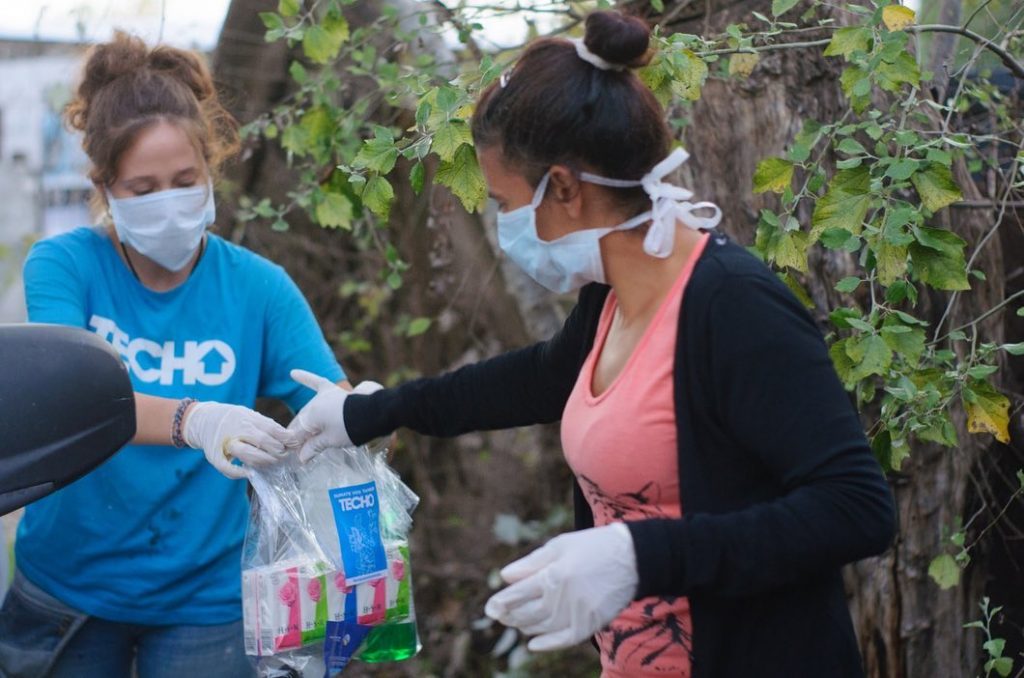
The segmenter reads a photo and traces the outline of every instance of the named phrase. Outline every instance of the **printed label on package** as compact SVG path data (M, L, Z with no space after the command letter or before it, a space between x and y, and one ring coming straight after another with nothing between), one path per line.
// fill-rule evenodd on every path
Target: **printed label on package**
M369 633L372 629L370 627L348 622L340 622L328 621L326 629L326 635L324 645L325 678L331 678L346 667Z
M363 484L329 490L340 546L346 581L351 585L379 577L387 571L387 560L381 535L379 499L375 481Z

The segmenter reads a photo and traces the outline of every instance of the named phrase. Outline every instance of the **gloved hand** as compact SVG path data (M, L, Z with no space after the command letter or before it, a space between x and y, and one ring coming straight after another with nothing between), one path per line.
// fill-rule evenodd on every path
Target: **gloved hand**
M304 407L288 426L288 431L293 434L300 447L299 456L302 463L307 462L325 449L348 447L353 445L344 421L344 402L351 393L365 395L381 390L383 386L375 382L362 382L349 392L327 379L304 370L292 370L290 374L295 381L316 391L317 395Z
M183 425L183 437L189 446L203 451L210 464L228 478L239 479L247 476L246 468L230 463L235 457L247 465L264 465L279 461L285 453L285 446L292 438L286 429L267 417L245 407L214 402L197 402L188 409Z
M502 578L511 585L491 597L484 608L488 616L508 626L518 627L525 635L537 636L528 642L528 649L537 652L566 648L585 640L608 625L633 600L638 583L635 552L630 531L622 522L557 536L527 556L508 565L501 572Z

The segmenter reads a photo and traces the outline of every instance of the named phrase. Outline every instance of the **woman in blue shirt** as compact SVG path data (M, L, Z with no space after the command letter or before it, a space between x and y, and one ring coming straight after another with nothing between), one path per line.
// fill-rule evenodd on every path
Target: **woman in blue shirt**
M68 124L84 133L83 145L93 164L91 176L110 218L105 225L80 229L35 244L26 262L24 277L29 320L88 328L110 342L123 357L136 390L138 432L132 443L84 479L27 508L16 539L16 578L0 612L0 674L11 676L129 677L134 667L141 678L252 675L241 638L240 550L248 514L244 465L268 463L283 454L291 435L276 423L250 410L258 396L279 398L298 411L311 394L289 378L290 368L307 368L347 387L342 371L299 290L282 268L205 230L214 220L213 182L220 164L238 148L236 124L218 101L210 73L197 54L164 46L150 49L139 40L120 33L111 42L96 46L87 57L83 79L67 111Z

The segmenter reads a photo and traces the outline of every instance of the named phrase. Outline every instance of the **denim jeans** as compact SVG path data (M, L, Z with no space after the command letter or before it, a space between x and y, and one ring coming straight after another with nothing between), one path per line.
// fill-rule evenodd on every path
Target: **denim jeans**
M89 616L70 608L37 587L16 570L13 582L0 610L0 676L7 678L128 678L136 674L140 678L204 677L215 678L250 678L257 675L244 650L241 621L221 625L203 626L155 626L119 623Z

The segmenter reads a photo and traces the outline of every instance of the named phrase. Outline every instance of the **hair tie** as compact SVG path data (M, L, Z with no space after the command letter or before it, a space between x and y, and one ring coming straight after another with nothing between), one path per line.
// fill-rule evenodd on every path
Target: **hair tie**
M606 70L621 71L627 68L625 64L614 64L595 54L587 48L582 38L569 39L574 45L578 56L583 60L602 70Z

